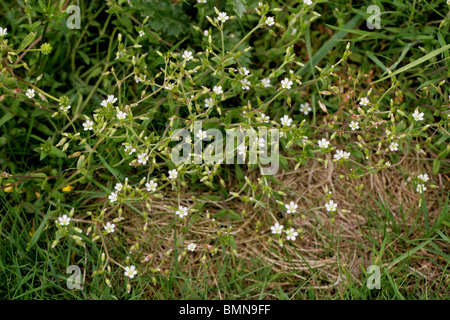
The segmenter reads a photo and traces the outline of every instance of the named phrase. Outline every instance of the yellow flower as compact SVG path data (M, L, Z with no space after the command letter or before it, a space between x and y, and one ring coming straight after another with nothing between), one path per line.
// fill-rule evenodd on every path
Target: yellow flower
M4 187L4 191L5 193L9 193L13 192L13 188L11 184L7 184L6 187L5 189Z
M68 185L62 188L63 193L64 192L70 192L74 187L70 185Z

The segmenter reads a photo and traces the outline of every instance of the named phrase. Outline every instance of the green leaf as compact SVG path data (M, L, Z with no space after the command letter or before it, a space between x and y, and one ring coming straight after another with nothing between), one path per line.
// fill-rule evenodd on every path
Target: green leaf
M242 17L245 12L248 5L247 1L245 0L228 0L228 3L232 5L235 12L239 17Z
M438 159L434 159L433 164L433 173L434 175L438 173L441 165L441 161Z
M34 39L37 33L31 32L24 38L18 48L18 50L23 50L29 46L32 42Z

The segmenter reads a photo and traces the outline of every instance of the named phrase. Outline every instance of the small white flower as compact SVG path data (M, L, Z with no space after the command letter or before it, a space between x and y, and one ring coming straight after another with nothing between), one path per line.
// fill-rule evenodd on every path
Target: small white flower
M174 89L175 84L173 83L168 83L165 87L165 89L170 91Z
M303 103L305 104L300 104L300 111L304 113L306 116L312 109L309 104L308 102Z
M292 213L296 213L297 211L298 205L296 204L292 201L288 204L285 204L285 208L287 209L287 213L289 214Z
M176 212L175 211L176 215L177 215L181 218L183 218L187 216L188 214L188 208L186 207L180 206Z
M208 132L200 130L197 134L196 136L201 140L203 141L204 140L208 138L207 133Z
M303 0L303 3L307 5L312 5L312 0Z
M385 164L385 166L389 167L390 165L391 167L391 162L389 161L388 160Z
M416 109L412 115L412 117L413 117L415 121L423 121L424 119L424 113L419 113L418 109Z
M245 157L246 152L247 148L245 144L242 144L237 147L238 154Z
M209 31L208 30L204 30L203 34L205 35L203 36L209 36Z
M66 106L61 106L60 105L59 110L63 112L67 112L71 107L70 105Z
M140 75L142 76L138 77L135 79L136 83L138 83L142 82L146 80L146 75Z
M126 146L125 144L125 154L126 152L129 156L130 155L135 152L136 152L136 148L132 147L132 146L127 144Z
M108 197L108 198L110 201L112 203L116 201L117 201L117 192L112 192Z
M267 17L266 21L264 22L269 26L270 26L274 25L275 21L274 22L274 17Z
M296 231L294 230L296 229L291 228L287 230L285 230L286 235L286 239L288 240L295 241L297 236L298 236L298 232Z
M145 32L142 30L139 31L139 36L142 37L145 35Z
M205 104L205 108L209 108L213 106L214 104L214 100L211 98L206 99L204 100Z
M418 180L419 179L424 182L427 182L429 179L428 174L419 174L418 176Z
M336 211L337 207L337 204L332 201L334 200L330 200L329 202L325 204L326 210L330 212L332 212Z
M58 221L61 226L68 225L69 225L71 218L66 215L62 215L64 216L58 218Z
M115 189L117 192L122 190L123 188L123 184L121 183L116 183L115 188Z
M251 83L246 79L242 79L244 80L241 80L242 89L245 90L249 90L250 88Z
M281 81L281 87L284 89L291 89L291 87L293 83L292 81L287 78L285 78L285 79Z
M106 107L107 107L108 104L114 104L117 100L114 95L108 95L107 99L102 101L101 106Z
M131 267L126 266L125 269L125 273L124 273L126 277L128 277L132 279L137 273L137 271L134 265L129 266Z
M423 185L425 184L418 184L416 188L416 192L420 193L421 195L427 188Z
M7 28L1 28L0 26L0 37L2 37L6 35L7 33Z
M280 119L283 126L289 126L287 127L291 126L292 121L294 121L287 115L285 115Z
M178 171L175 169L173 169L168 172L169 176L169 179L173 180L177 178L178 174Z
M224 23L225 22L230 18L228 17L226 12L220 12L218 15L218 20Z
M83 123L83 126L85 131L89 130L93 130L93 123L94 125L93 121L89 120L85 120L87 121Z
M343 159L348 159L350 155L350 153L348 152L346 152L342 150L337 150L335 156L334 154L334 158L338 160Z
M398 151L398 143L396 142L391 142L390 146L389 147L390 151L395 152L393 151Z
M449 5L450 7L450 0L448 0L446 1L447 5Z
M138 160L137 162L142 164L145 165L147 163L148 159L148 154L146 153L142 153L137 155Z
M197 0L198 3L203 3L203 4L208 2L206 1L208 0Z
M265 145L266 140L265 142L264 138L257 137L256 140L256 142L261 150L263 147L264 149Z
M193 58L193 53L190 51L185 50L182 56L182 58L187 61L194 59Z
M270 117L265 115L264 113L261 113L260 117L261 121L261 122L268 123L270 119Z
M246 76L249 75L250 72L247 68L243 67L239 69L239 73L242 75Z
M358 129L359 129L359 123L356 121L351 121L350 125L349 125L352 131L354 131Z
M115 228L115 224L113 223L107 222L107 223L104 227L104 228L107 232L108 233L112 233L116 230L114 230Z
M272 233L275 234L281 234L284 227L282 224L281 226L278 222L276 223L272 226L271 227Z
M149 182L145 184L145 185L147 189L147 191L152 192L156 191L157 185L157 183L152 180L149 181Z
M190 243L187 247L187 249L193 252L193 250L194 252L197 246L195 243Z
M261 82L264 87L269 87L270 85L270 80L268 79L262 79Z
M328 147L330 143L329 141L328 141L324 138L322 138L322 139L318 141L318 144L320 148L324 149L328 148Z
M367 106L369 103L370 102L368 98L364 97L362 99L361 97L360 104L361 105Z
M126 119L127 115L127 113L122 111L118 111L117 113L117 117L119 120L123 120Z
M26 96L30 99L32 99L35 95L35 90L33 89L27 89Z
M214 86L213 91L217 94L222 94L223 92L222 87L220 86Z

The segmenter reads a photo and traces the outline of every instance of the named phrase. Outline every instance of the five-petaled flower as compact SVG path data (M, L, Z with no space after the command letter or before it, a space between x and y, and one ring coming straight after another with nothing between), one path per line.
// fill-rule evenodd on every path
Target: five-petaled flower
M173 180L177 178L178 174L178 171L175 169L173 169L168 172L169 176L169 179Z
M222 87L220 86L214 86L213 91L217 94L222 94L223 92Z
M62 226L69 225L71 218L66 215L62 215L64 216L58 218L58 223Z
M292 81L287 78L285 78L285 79L281 81L281 85L282 89L291 89L291 87L293 83Z
M207 132L205 131L200 130L197 134L196 137L201 140L203 141L204 140L208 138Z
M175 211L176 215L177 215L181 218L183 218L187 216L188 214L188 208L186 207L180 206L176 212Z
M145 184L146 187L148 192L152 191L152 192L156 191L157 185L157 183L152 180L149 181L149 182Z
M322 139L318 141L318 144L321 149L325 149L328 148L328 147L330 143L329 141L324 138L322 138Z
M271 227L272 233L275 234L281 234L284 227L282 224L281 226L278 222L276 223L272 226Z
M126 277L129 277L130 279L134 278L135 275L137 275L137 271L135 266L133 265L129 266L131 267L126 266L125 269L125 273L124 273Z
M187 247L187 249L193 252L193 250L194 252L197 246L195 243L190 243Z
M289 126L287 127L291 126L292 121L294 121L287 115L285 115L280 119L283 126Z
M416 121L423 121L424 119L424 114L422 111L420 114L417 108L412 115L413 119Z
M297 235L298 237L298 232L294 230L296 229L291 228L287 230L285 230L286 235L286 239L288 240L295 241L296 237Z
M249 90L250 88L251 83L250 83L248 79L242 79L241 81L242 89L245 90Z
M108 198L110 201L112 203L116 201L117 201L117 192L112 192L108 197Z
M264 22L269 26L270 26L274 25L275 21L274 22L274 17L267 17L266 21Z
M27 89L26 96L30 99L32 99L35 95L35 90L33 89Z
M113 233L115 230L115 224L113 223L107 222L105 226L104 225L104 229L105 229L107 233Z
M0 26L0 37L2 37L6 35L7 33L7 28L1 28Z
M190 51L185 50L182 56L182 58L187 61L194 59L193 58L193 53Z
M228 17L226 12L220 12L218 15L218 20L222 22L223 23L225 22L230 18Z
M268 79L262 79L261 82L263 86L267 88L268 87L270 86L270 80Z
M303 103L305 104L300 104L300 111L304 113L305 115L309 115L308 114L312 109L309 104L308 102Z
M137 161L137 162L142 164L145 165L147 163L148 159L148 153L141 153L137 155L138 160Z
M212 98L209 98L205 99L205 107L208 108L212 107L214 104L214 100Z
M398 151L398 143L396 142L391 142L390 146L389 147L390 151L395 152L393 151Z
M119 120L123 120L126 119L127 115L127 113L122 111L118 111L117 113L117 117Z
M338 160L343 159L348 159L350 155L350 153L348 152L346 152L342 150L337 150L335 156L334 154L334 158Z
M367 106L369 103L370 102L368 98L364 97L362 99L361 97L360 104L360 105Z
M84 129L85 131L89 130L93 130L93 126L94 122L93 121L88 119L89 120L86 120L83 124Z
M424 173L426 174L420 174L418 175L418 179L424 182L427 182L429 179L428 174Z
M421 195L427 188L423 185L425 184L418 184L416 188L416 192L420 193Z
M333 200L329 200L329 202L325 204L326 210L330 212L333 212L337 210L337 205Z
M297 211L298 205L296 204L292 201L288 204L285 204L285 209L286 207L288 215L289 214L298 212Z
M142 37L145 35L145 32L142 30L139 31L139 36Z
M350 125L349 125L352 131L354 131L358 129L359 129L359 123L356 121L351 121Z

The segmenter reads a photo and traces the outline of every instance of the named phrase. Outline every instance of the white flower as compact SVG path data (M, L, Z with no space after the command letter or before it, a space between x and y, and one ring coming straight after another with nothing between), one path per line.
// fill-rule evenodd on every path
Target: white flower
M449 5L450 7L450 0L448 0L446 1L447 5ZM6 30L6 29L5 28L5 30Z
M203 34L205 35L203 36L209 36L209 31L208 30L204 30Z
M139 36L142 37L145 35L145 32L142 30L139 31Z
M123 120L127 117L127 113L122 111L118 111L117 113L117 117L119 120Z
M108 198L110 201L112 203L116 201L117 201L117 192L112 192L108 197Z
M131 267L126 266L125 269L125 274L124 272L125 276L126 276L132 279L137 273L137 271L134 265L129 266Z
M342 150L337 150L335 155L334 156L335 159L339 160L343 158L344 159L348 159L350 155L350 153L348 152L346 152Z
M93 130L93 123L94 125L93 121L89 120L85 120L87 121L83 123L83 126L85 131L89 130Z
M35 90L33 89L27 89L26 96L30 99L32 99L35 95Z
M66 112L72 107L69 105L67 106L61 106L59 107L60 111L65 112Z
M175 211L176 215L177 215L181 218L183 218L187 216L188 214L188 208L186 207L180 206L176 212Z
M1 28L0 26L0 37L2 37L6 35L7 33L7 28Z
M303 3L307 5L312 5L312 0L303 0Z
M190 243L187 247L187 249L193 252L193 250L194 252L197 246L195 243Z
M287 115L285 115L280 119L283 126L289 126L287 127L291 126L292 121L294 121Z
M270 117L265 115L264 113L261 113L260 118L261 118L261 122L268 123L270 119Z
M124 188L123 187L122 183L116 183L115 188L116 191L120 191Z
M262 79L261 82L264 87L269 87L270 85L270 80L268 79Z
M306 103L302 104L300 104L300 111L304 113L306 116L312 109L307 101Z
M178 174L178 171L175 169L173 169L168 172L169 176L169 179L173 180L177 178Z
M204 140L208 138L206 131L204 131L200 130L197 134L196 136L201 140Z
M363 97L362 99L361 97L360 104L361 105L367 106L369 103L369 99L365 97Z
M427 182L429 179L428 174L419 174L418 177L418 179L422 180L423 182Z
M205 99L205 107L208 108L212 107L214 104L214 100L211 98L207 98L209 99Z
M198 3L207 3L207 0L197 0Z
M59 224L63 226L65 225L69 225L71 218L66 215L62 215L64 216L58 218L58 220Z
M136 83L138 83L142 82L146 80L146 75L140 75L142 76L138 77L135 79Z
M115 228L115 224L113 223L107 222L107 223L104 227L104 228L107 232L108 233L112 233L116 230L114 230Z
M285 78L285 79L281 81L281 85L283 89L290 89L293 83L292 81L287 78Z
M173 90L175 85L173 84L175 83L168 83L165 87L165 89L170 91Z
M412 115L412 117L413 117L415 121L423 121L424 119L424 113L419 113L418 109L416 109Z
M285 204L285 208L287 209L287 213L289 214L292 213L296 213L298 206L299 205L295 204L292 200L289 204Z
M214 86L213 91L217 94L222 94L223 92L222 87L220 86Z
M416 188L416 192L420 193L421 195L427 188L423 185L425 184L418 184Z
M152 192L156 191L157 185L157 183L152 180L149 181L149 182L145 184L145 185L147 189L147 191L151 192L152 190Z
M294 230L296 229L291 228L289 230L285 230L286 235L286 239L289 240L295 241L296 237L297 235L298 237L298 232Z
M320 148L324 149L328 148L328 147L330 143L329 141L328 141L324 138L322 138L322 139L318 141L318 144Z
M242 144L237 147L238 154L245 157L246 151L247 148L245 144Z
M336 211L337 207L337 204L332 201L334 200L330 200L329 202L325 204L326 210L330 212L332 212Z
M218 15L218 20L224 23L225 22L230 18L228 17L226 12L220 12Z
M148 159L148 154L146 153L142 153L137 155L138 160L137 162L142 164L145 165L147 163Z
M182 56L183 59L187 61L192 60L193 58L193 53L190 51L184 51L183 55Z
M125 153L129 154L130 155L135 152L136 152L136 148L135 148L130 145L125 145Z
M249 90L250 88L249 86L252 84L246 79L244 79L240 81L242 86L242 89L245 90Z
M244 67L239 69L239 73L242 75L246 75L245 76L249 75L250 71L246 68Z
M266 140L265 142L264 138L257 137L256 139L256 143L257 143L260 149L265 147L265 144Z
M395 152L393 151L398 151L398 143L396 142L391 142L390 146L389 147L390 151Z
M391 167L391 162L389 161L388 160L385 164L385 166L389 167L390 165Z
M350 126L351 130L354 131L358 129L359 129L359 123L356 121L352 121L349 126Z
M274 17L267 17L266 21L265 22L268 26L272 26L275 22L274 21Z
M277 222L274 226L271 226L271 229L273 234L281 234L284 227L285 226L281 225Z
M117 101L117 98L114 97L114 95L108 95L107 99L102 101L101 106L106 107L107 107L108 103L113 104Z

